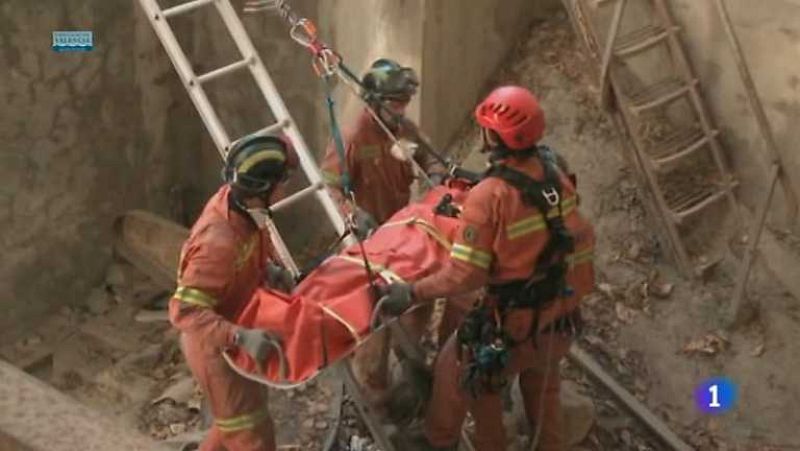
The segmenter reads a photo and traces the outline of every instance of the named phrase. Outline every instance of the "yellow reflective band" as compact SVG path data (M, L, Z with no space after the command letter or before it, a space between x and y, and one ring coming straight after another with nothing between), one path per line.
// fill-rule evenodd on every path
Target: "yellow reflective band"
M205 308L213 308L217 303L216 299L200 290L188 287L178 287L173 297L185 303Z
M509 239L514 239L519 237L545 228L545 223L542 217L542 215L537 213L523 220L517 222L507 227L506 231Z
M268 412L266 407L255 412L235 417L224 419L218 419L214 421L219 430L223 432L233 432L245 429L251 429L253 428L268 418Z
M542 215L540 213L536 213L522 220L515 222L506 228L506 232L509 239L515 239L528 234L544 229L546 225ZM575 210L577 197L573 196L565 199L561 202L561 215L566 216ZM548 214L548 218L552 219L559 215L559 210L553 208Z
M460 244L454 244L450 253L451 258L463 261L474 265L483 269L489 269L492 259L491 254Z
M586 262L593 261L594 253L594 247L590 247L575 253L568 255L567 260L568 264L572 266Z
M238 173L242 173L246 172L254 166L259 163L266 160L276 160L283 163L286 159L285 155L282 151L276 150L264 150L253 155L244 160L239 166L237 170Z
M560 203L561 209L561 215L565 216L570 213L575 209L577 197L576 196L572 196L565 199ZM555 209L551 209L548 214L548 218L556 218L559 214L559 210Z

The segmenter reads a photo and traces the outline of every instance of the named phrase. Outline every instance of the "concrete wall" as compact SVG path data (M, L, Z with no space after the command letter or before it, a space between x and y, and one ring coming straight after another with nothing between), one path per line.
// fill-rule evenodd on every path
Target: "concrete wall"
M402 65L413 67L419 74L422 68L423 30L426 0L376 0L369 2L369 8L356 8L351 0L320 1L319 13L321 32L327 41L344 56L346 64L359 78L374 60L385 57L397 60ZM351 91L340 85L336 90L336 97L341 113L341 119L345 124L359 112L362 104L353 96ZM414 120L419 120L419 97L409 107L408 113ZM327 123L323 123L322 134L329 134Z
M786 169L796 192L800 194L800 130L797 126L800 121L800 3L784 0L765 0L758 2L743 0L726 0L733 24L774 132L779 149L787 164ZM715 6L710 2L698 2L690 0L674 0L672 10L677 19L684 28L684 36L692 60L703 85L707 101L721 130L737 175L743 183L738 197L753 210L763 197L767 182L768 159L764 141L760 137L755 119L745 96L745 92ZM785 199L780 188L776 191L775 211L771 219L775 226L785 227ZM800 233L800 225L795 224L795 231Z
M18 334L28 322L67 303L79 301L103 279L103 271L111 257L111 224L115 215L132 208L147 209L186 224L194 219L208 195L219 186L219 156L137 1L75 0L8 0L0 4L0 97L0 138L4 144L0 156L0 231L4 252L0 265L0 339ZM322 37L345 56L348 65L360 75L373 59L387 55L415 68L422 74L423 90L408 112L443 145L472 108L480 90L521 31L548 0L511 0L502 4L487 0L471 2L469 9L456 0L374 0L366 7L351 0L294 0L291 6L318 23ZM287 38L286 24L272 14L244 18L246 27L311 148L319 155L330 137L321 82L311 70L309 55ZM272 121L254 85L244 74L215 81L206 88L232 138L261 128ZM233 61L237 57L231 42L222 39L222 23L212 11L201 10L171 21L197 72L204 72ZM51 30L93 30L96 48L90 53L54 53L50 48ZM356 100L340 86L335 93L344 126L358 109ZM292 234L291 244L307 243L313 221L297 221L310 227ZM280 222L284 225L301 216L316 214L308 204ZM163 8L180 1L159 0ZM233 0L238 11L244 0Z
M110 226L115 215L131 207L145 208L170 216L170 193L183 162L180 150L198 147L200 130L198 122L178 119L193 114L156 39L134 1L74 0L33 2L16 0L0 3L0 98L4 104L0 108L0 230L3 252L0 268L0 336L18 333L26 320L78 299L101 280L110 255ZM95 31L96 49L88 53L54 53L50 47L52 30L87 29Z
M422 60L421 126L439 148L449 143L458 128L472 111L483 92L490 78L516 42L520 33L527 29L533 19L549 13L559 6L559 2L550 0L506 0L499 2L492 0L429 0L425 2L424 27L424 44Z
M761 202L767 188L770 158L751 108L717 9L712 1L673 0L668 3L677 23L681 27L680 36L701 86L706 103L710 110L733 169L741 184L737 194L742 203L753 212ZM766 0L759 2L743 0L725 0L731 19L776 139L778 147L786 165L785 170L795 191L800 193L800 153L796 149L800 133L795 125L800 119L800 29L800 3L783 0ZM623 19L621 34L655 20L650 9L642 7L646 3L630 2ZM639 63L628 67L637 78L648 79L663 72L667 60L651 53L652 58L640 57ZM793 229L795 233L800 233L800 223L788 224L786 214L786 200L783 190L778 188L770 219L773 227ZM612 7L595 10L593 18L603 43L610 23Z

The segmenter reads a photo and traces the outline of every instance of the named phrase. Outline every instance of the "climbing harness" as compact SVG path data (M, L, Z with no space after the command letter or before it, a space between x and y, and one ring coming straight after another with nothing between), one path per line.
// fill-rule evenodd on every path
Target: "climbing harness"
M530 308L535 310L533 322L528 338L536 345L536 336L538 332L540 311L544 306L561 297L569 297L573 290L566 284L567 261L565 257L574 250L574 242L564 223L561 201L561 185L558 178L559 174L554 158L544 157L538 149L531 151L532 157L540 158L544 169L544 181L538 181L499 162L496 157L484 176L500 178L519 191L525 204L538 209L550 234L550 238L538 259L535 269L528 278L500 284L493 284L488 287L488 297L480 301L469 313L457 332L458 341L462 350L466 349L469 353L462 379L462 385L474 395L484 390L494 392L502 388L506 382L502 376L510 349L519 344L504 332L503 321L505 314L513 309Z
M506 386L507 382L502 373L508 363L509 357L510 339L503 329L498 309L489 306L480 301L468 313L456 333L459 353L458 357L464 368L460 377L460 385L475 398L484 393L497 393Z

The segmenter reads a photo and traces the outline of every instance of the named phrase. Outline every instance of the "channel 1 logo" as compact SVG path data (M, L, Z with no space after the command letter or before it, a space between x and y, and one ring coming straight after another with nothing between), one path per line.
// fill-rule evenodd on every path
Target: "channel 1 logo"
M94 46L93 35L93 31L54 31L52 34L52 49L57 52L84 52L93 50Z
M715 377L706 380L697 386L695 393L695 403L699 410L707 414L721 414L731 410L736 406L738 399L738 385L728 378L724 377Z

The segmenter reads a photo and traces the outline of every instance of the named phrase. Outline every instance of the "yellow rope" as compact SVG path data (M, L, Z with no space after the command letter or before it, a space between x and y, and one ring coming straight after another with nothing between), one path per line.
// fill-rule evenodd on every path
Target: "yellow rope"
M439 229L425 220L416 217L412 217L403 220L387 223L381 226L381 228L412 225L417 226L428 234L441 245L449 251L452 247L452 243L446 239Z

